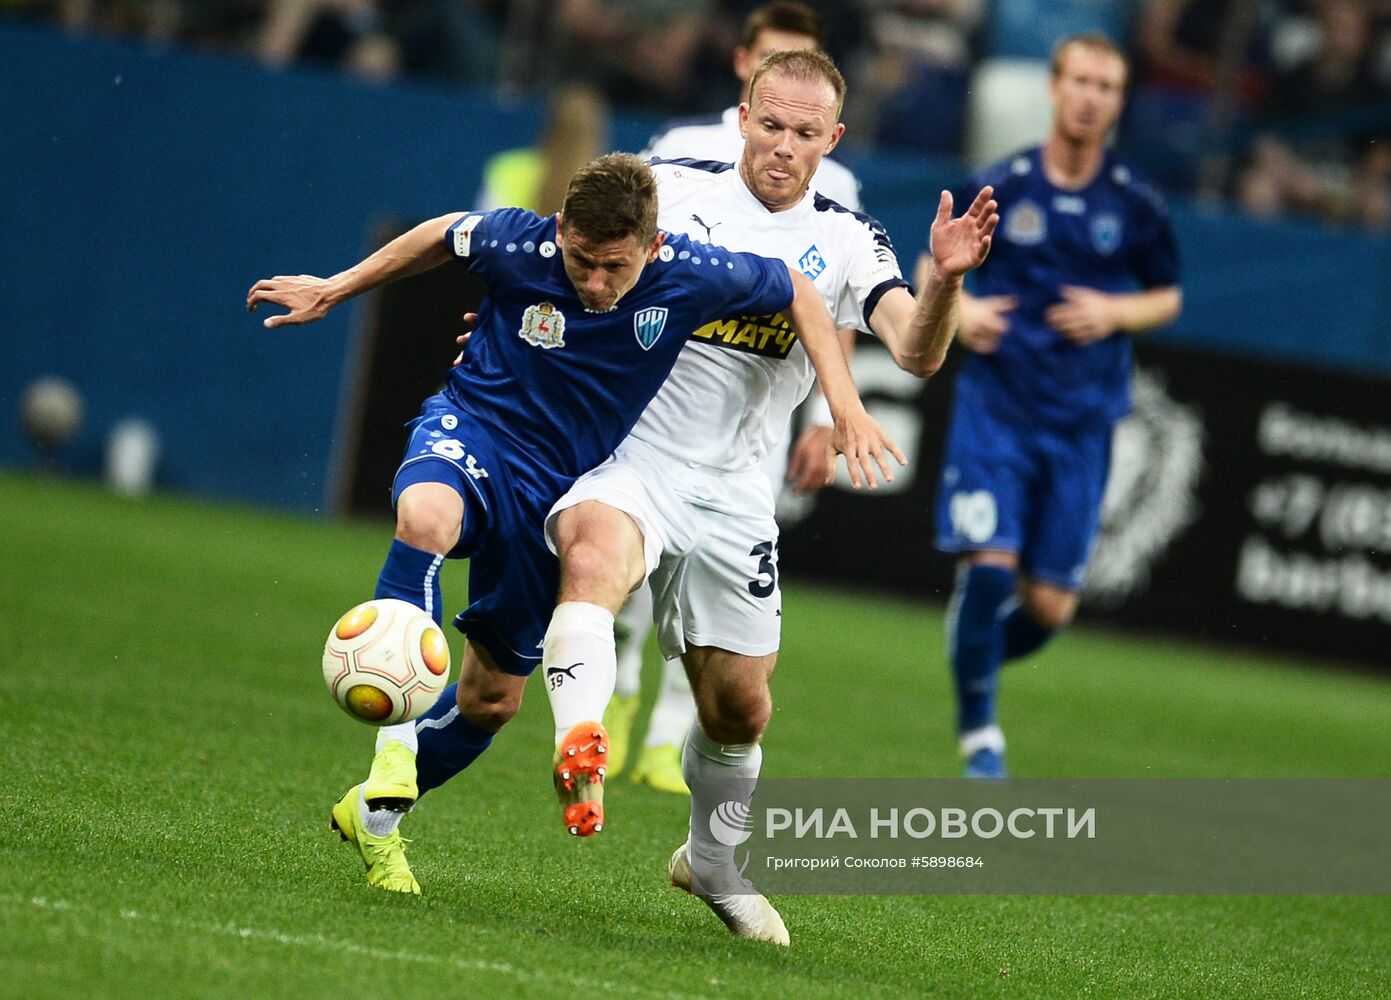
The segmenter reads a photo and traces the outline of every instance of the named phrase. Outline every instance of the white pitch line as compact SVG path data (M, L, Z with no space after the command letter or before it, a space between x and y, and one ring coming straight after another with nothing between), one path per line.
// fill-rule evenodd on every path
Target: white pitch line
M573 985L625 994L674 1000L700 1000L696 995L646 990L634 984L591 980L569 980L540 971L520 969L509 963L482 959L470 959L379 948L348 940L335 939L316 934L308 935L290 934L282 931L244 926L233 923L219 924L191 921L123 908L117 912L121 919L199 933L275 943L290 947L337 951L381 961L407 962L425 965L444 965L465 971L490 972L512 977L521 981L564 981ZM58 912L78 910L101 914L100 908L75 905L69 901L38 896L27 897L7 894L0 896L0 903L16 906L30 905L36 908Z

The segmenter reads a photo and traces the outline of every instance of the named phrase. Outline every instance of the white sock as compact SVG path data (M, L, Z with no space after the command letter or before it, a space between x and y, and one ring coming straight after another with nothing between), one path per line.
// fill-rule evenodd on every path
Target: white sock
M718 808L722 816L738 822L739 817L747 816L761 767L762 753L759 744L723 745L713 743L698 723L691 728L682 754L682 772L691 792L690 859L699 894L707 895L736 890L733 884L739 878L735 863L735 847L719 843L710 832L710 817Z
M375 752L380 753L389 741L396 741L402 743L413 753L418 751L418 740L414 721L380 727L376 739Z
M617 632L626 633L626 637L617 645L617 658L616 693L625 696L636 695L640 690L643 651L646 639L652 628L653 600L651 589L646 583L631 594L616 617Z
M695 722L697 711L695 702L683 663L678 657L665 662L662 689L653 711L644 744L646 746L683 745Z
M557 746L571 727L582 722L600 721L614 690L616 667L613 614L599 605L582 602L566 602L557 606L543 642L542 672L555 723Z
M959 740L959 750L962 758L968 758L980 749L989 749L1001 754L1005 752L1005 739L1002 731L997 724L990 724L962 734Z
M368 808L365 800L359 795L358 806L360 817L364 827L369 834L380 837L388 836L396 830L405 814L403 811L384 809L372 810Z

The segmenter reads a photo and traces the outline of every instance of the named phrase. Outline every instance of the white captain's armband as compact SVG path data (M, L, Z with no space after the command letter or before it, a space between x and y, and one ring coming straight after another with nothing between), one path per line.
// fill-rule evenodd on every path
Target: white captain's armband
M454 224L451 228L448 235L448 243L454 255L461 258L468 258L471 254L473 232L483 220L483 215L474 213L466 216Z

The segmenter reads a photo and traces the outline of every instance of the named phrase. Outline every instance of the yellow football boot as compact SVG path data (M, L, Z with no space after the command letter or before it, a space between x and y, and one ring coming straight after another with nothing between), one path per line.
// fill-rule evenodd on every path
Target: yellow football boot
M359 806L362 784L349 789L331 810L331 829L337 831L342 839L356 848L365 865L369 884L389 891L421 895L421 890L405 858L404 841L398 830L385 837L378 837L369 833L362 825Z
M630 695L615 694L611 699L603 717L603 723L609 735L608 752L609 759L607 777L614 777L618 776L625 765L631 744L632 729L640 703L640 694L636 692Z
M416 753L395 739L388 741L374 757L369 775L362 787L362 794L370 809L388 808L397 811L407 811L418 798Z
M655 746L645 746L642 750L632 776L633 781L647 784L659 790L677 794L689 795L689 789L683 777L681 762L682 749L679 745L666 744Z

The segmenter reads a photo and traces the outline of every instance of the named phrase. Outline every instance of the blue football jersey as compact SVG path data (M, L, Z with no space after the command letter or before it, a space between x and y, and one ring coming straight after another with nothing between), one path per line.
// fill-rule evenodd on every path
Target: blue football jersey
M668 375L692 331L719 318L746 313L772 313L789 308L794 294L787 266L780 261L714 248L677 234L669 234L656 260L646 266L637 284L607 313L588 312L582 305L564 269L554 219L511 208L465 215L445 234L449 250L485 280L488 290L462 363L451 370L445 391L455 405L484 423L511 448L509 457L521 482L539 496L559 495L575 478L604 461L627 434Z
M1009 418L1061 426L1116 420L1130 411L1131 337L1121 332L1086 346L1073 345L1045 323L1044 310L1062 300L1061 287L1069 284L1114 293L1176 285L1180 279L1179 258L1166 207L1157 190L1108 153L1094 181L1080 190L1055 188L1043 172L1040 148L1033 148L981 171L958 196L958 205L967 205L983 185L993 185L1001 219L988 259L975 273L971 290L977 296L1014 295L1019 305L1008 316L1010 326L993 355L969 353L958 378L957 391L964 401L987 407Z

